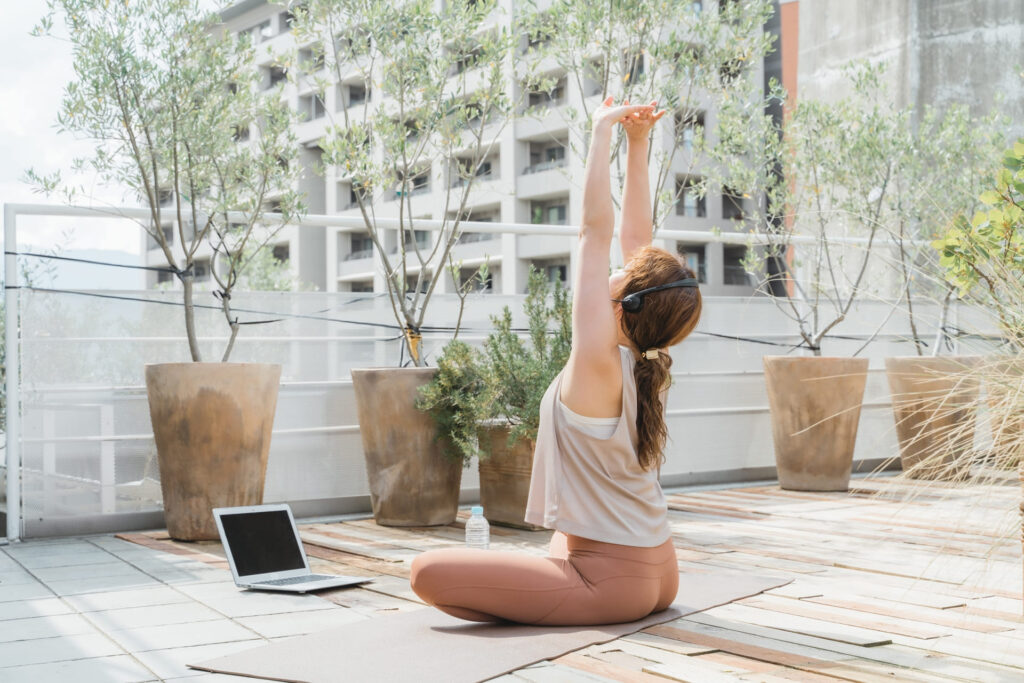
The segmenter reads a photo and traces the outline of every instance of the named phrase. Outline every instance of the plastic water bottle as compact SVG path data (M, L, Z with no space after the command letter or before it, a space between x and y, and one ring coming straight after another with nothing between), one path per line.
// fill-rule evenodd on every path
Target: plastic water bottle
M470 548L489 549L489 524L483 515L483 506L473 506L471 509L471 516L466 523L466 546Z

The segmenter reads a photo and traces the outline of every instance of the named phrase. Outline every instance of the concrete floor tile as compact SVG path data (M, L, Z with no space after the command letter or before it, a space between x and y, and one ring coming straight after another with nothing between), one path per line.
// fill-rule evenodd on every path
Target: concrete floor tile
M4 680L4 669L10 667L120 655L126 653L106 636L101 634L81 634L75 635L0 643L0 680Z
M32 574L39 580L48 584L52 582L72 580L82 578L90 578L98 576L110 577L117 576L128 576L139 572L131 565L107 555L108 561L103 563L93 563L77 565L65 565L40 568L32 568Z
M71 595L62 598L75 609L81 612L99 611L135 607L141 607L194 602L191 598L167 586L160 585L153 587L149 587L88 593L79 595Z
M178 648L200 645L258 639L260 638L256 633L228 619L221 619L190 623L149 626L125 630L107 631L108 635L130 652L143 652L151 650Z
M88 612L87 619L103 631L125 630L153 626L199 622L223 619L222 615L198 602L189 602Z
M83 634L97 634L101 632L79 614L62 614L60 615L35 617L0 621L0 643Z
M74 609L59 598L52 597L19 601L4 602L0 608L0 623L7 620L16 620L73 613Z
M55 593L62 596L66 596L97 592L108 592L120 590L131 590L150 587L158 587L162 585L159 581L136 570L132 570L133 573L113 576L90 576L86 575L80 578L47 582L47 586Z
M54 591L49 588L45 585L34 579L30 582L7 585L0 584L0 603L19 601L31 600L54 597Z
M0 669L0 678L6 683L66 683L72 681L76 683L134 683L154 680L154 674L129 655L104 657L12 667Z

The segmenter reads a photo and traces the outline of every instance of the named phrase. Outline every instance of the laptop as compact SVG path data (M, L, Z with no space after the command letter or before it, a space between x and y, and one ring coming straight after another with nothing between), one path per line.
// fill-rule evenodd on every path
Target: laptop
M214 508L213 512L221 539L236 585L245 589L280 591L299 593L369 582L372 578L340 575L313 574L310 569L290 507L286 504L266 504L255 506Z

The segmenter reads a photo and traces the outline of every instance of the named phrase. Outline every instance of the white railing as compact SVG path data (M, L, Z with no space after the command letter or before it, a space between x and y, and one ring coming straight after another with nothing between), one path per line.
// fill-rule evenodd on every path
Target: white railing
M105 299L93 298L94 309L76 304L75 311L98 311L79 320L49 319L35 310L21 318L17 263L17 219L22 216L150 219L147 208L103 209L29 204L4 204L6 294L7 538L12 541L24 536L23 478L41 481L40 497L57 482L94 482L98 490L95 515L117 513L120 482L114 472L125 448L131 462L144 459L152 444L141 374L144 362L177 360L187 347L177 330L177 320L149 320L136 313L140 335L111 335L107 318L123 314ZM390 331L372 332L343 320L391 322L385 298L337 293L239 294L236 306L267 314L283 314L292 321L261 336L248 328L238 341L237 358L280 362L286 367L268 475L267 497L287 500L296 488L310 483L283 465L292 453L322 486L306 496L317 500L366 497L360 443L348 370L352 366L394 363L399 345ZM670 481L697 481L726 471L764 473L771 465L770 433L759 358L767 347L713 335L721 334L787 345L798 343L794 329L767 298L720 297L705 303L705 316L696 334L674 353L676 387L669 409L670 434L677 434L664 471ZM887 322L870 354L875 366L862 418L874 446L858 446L858 459L869 459L893 440L886 388L877 363L884 356L909 352L900 339L906 332L896 320ZM508 303L521 321L520 298L489 294L470 301L463 338L478 343L487 332L487 316ZM574 236L576 227L465 221L461 226L469 232ZM96 358L111 364L114 382L62 375L58 360ZM657 239L697 242L756 243L765 236L662 229ZM863 305L844 329L844 334L873 334L888 313L889 304ZM57 449L77 444L96 462L89 476L58 467ZM312 215L299 222L302 229L333 227L348 231L366 231L361 217ZM199 312L204 344L212 348L224 342L216 311ZM458 301L440 295L433 306L434 320L454 320ZM25 301L60 316L61 307L42 305L68 295L26 292ZM177 292L125 292L129 299L158 302L177 301ZM424 335L428 351L436 355L451 333L440 332ZM851 354L861 342L837 340L833 352ZM439 230L442 221L417 220L418 230ZM377 218L380 228L400 228L398 218ZM463 486L472 489L476 475L469 472ZM23 393L23 370L28 371L28 393ZM32 432L22 435L26 417ZM326 309L345 313L308 314ZM796 245L814 241L798 236ZM865 243L855 238L835 242ZM22 462L27 447L31 462ZM317 467L331 470L322 477ZM281 216L267 215L268 223Z

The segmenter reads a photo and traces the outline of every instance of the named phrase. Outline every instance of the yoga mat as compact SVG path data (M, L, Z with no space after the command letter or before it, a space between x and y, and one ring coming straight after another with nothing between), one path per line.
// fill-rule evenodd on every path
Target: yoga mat
M479 623L461 620L430 607L349 624L318 633L301 636L187 666L206 671L297 683L335 683L342 681L385 683L467 683L489 679L540 661L551 659L590 645L607 642L646 628L787 584L789 580L726 572L681 574L677 601L667 609L634 622L601 626L563 627Z

